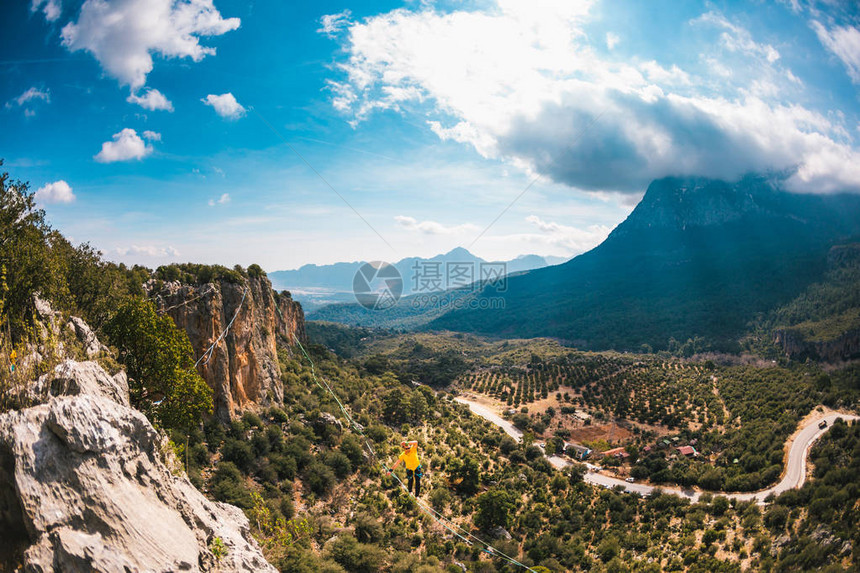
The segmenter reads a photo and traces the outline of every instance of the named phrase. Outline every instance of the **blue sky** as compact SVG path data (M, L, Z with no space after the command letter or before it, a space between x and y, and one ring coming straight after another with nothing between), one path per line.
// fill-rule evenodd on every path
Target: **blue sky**
M269 271L344 260L396 260L410 255L430 256L462 245L486 259L505 259L529 253L570 256L591 248L628 215L652 179L669 175L700 175L730 179L751 171L779 174L792 193L860 192L860 16L853 2L727 2L494 0L451 2L235 2L220 0L36 0L7 3L0 27L0 153L14 177L29 181L52 224L76 242L88 241L113 260L157 266L168 262L259 263Z

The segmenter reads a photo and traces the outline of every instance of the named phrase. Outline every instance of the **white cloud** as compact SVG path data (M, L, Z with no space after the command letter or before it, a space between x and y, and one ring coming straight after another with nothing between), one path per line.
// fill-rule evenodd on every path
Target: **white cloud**
M717 27L716 48L724 60L702 60L702 77L668 63L606 60L592 46L584 30L590 3L530 3L502 0L484 10L439 12L433 9L397 10L348 25L345 60L338 67L346 77L329 82L333 107L349 115L353 125L378 109L396 109L407 101L430 104L428 126L441 138L468 144L484 157L497 159L579 189L641 193L651 180L669 175L693 175L733 179L751 171L793 172L787 185L797 191L826 192L842 189L860 191L860 155L845 136L844 118L807 109L783 99L803 85L792 81L773 46L755 41L750 32L712 11L689 24Z
M429 220L419 221L412 217L400 215L393 217L399 226L405 229L431 235L447 235L462 234L468 232L475 232L479 229L476 225L468 223L451 226L447 226L438 222Z
M819 39L826 48L840 59L845 66L852 81L860 85L860 29L850 26L827 28L818 21L812 21L811 24Z
M537 215L529 215L525 220L538 228L545 237L547 244L563 248L567 252L572 254L586 251L602 242L611 231L610 227L603 225L591 225L584 229L564 225L554 222L542 220Z
M171 246L165 247L158 247L150 245L138 246L140 245L133 245L130 247L119 247L115 249L116 253L122 256L130 255L134 256L157 257L177 257L181 255L178 250Z
M124 128L123 130L113 135L113 141L103 142L101 151L93 157L97 162L106 163L136 159L139 160L152 153L153 149L151 145L147 145L134 129L128 128Z
M64 180L59 180L48 184L41 187L35 192L34 196L37 202L41 204L64 203L72 203L76 198L69 184Z
M238 28L241 21L237 18L223 18L211 0L192 0L180 2L172 0L118 0L111 2L103 0L86 0L81 8L78 20L67 24L61 31L63 44L71 51L86 50L96 58L107 73L134 91L145 85L147 76L153 69L153 52L165 58L190 58L197 63L206 56L215 54L215 48L200 46L200 37L221 35Z
M692 83L689 74L677 66L673 64L670 69L666 69L654 60L650 60L639 65L640 69L648 79L656 84L681 85L689 85Z
M606 45L609 50L613 50L620 41L620 37L616 34L612 32L607 32L606 37Z
M159 110L163 110L171 112L174 111L173 104L158 90L150 88L140 97L135 93L131 93L126 100L130 103L139 105L145 109L153 111Z
M32 106L39 102L50 103L50 91L33 87L28 88L22 94L6 103L5 106L8 110L14 107L20 107L24 108L25 116L30 117L35 116L35 111Z
M46 102L50 102L50 93L46 90L41 90L32 86L14 100L19 106L23 106L28 102L35 100L41 100Z
M334 14L324 15L320 18L321 27L315 31L331 37L333 37L346 27L350 22L351 11L347 9L342 12Z
M209 206L214 206L217 204L228 204L231 200L229 193L223 193L219 199L211 199L207 202Z
M149 130L142 131L143 138L149 141L155 141L159 142L162 141L162 137L160 133Z
M779 53L771 44L762 44L754 41L749 31L731 22L719 12L711 11L695 19L692 23L705 23L713 25L724 30L721 36L721 42L729 51L738 51L765 58L770 64L781 58Z
M41 8L47 21L52 22L56 21L61 16L62 8L60 0L32 0L30 8L31 12L36 12Z
M211 106L216 112L220 116L228 119L235 120L245 115L246 110L242 105L238 103L232 93L226 93L221 95L208 94L206 98L201 100L204 104Z

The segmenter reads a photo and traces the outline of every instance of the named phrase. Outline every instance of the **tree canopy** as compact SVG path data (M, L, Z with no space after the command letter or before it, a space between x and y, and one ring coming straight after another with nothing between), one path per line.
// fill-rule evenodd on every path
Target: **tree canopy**
M130 393L132 404L165 427L186 430L197 426L204 415L212 413L212 391L195 370L192 347L184 331L178 328L169 316L159 316L152 302L141 298L129 298L104 327L110 341L119 351L121 360L126 367L130 380Z

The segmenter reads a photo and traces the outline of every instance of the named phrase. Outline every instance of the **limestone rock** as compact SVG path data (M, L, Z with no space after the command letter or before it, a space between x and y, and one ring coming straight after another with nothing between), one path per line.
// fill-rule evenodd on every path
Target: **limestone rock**
M324 426L328 425L338 427L336 428L342 429L343 425L335 416L330 413L326 412L321 412L318 418L314 421L316 425L320 425Z
M100 395L108 398L122 405L129 406L129 391L127 377L125 371L121 371L111 378L96 362L78 362L71 360L67 360L55 367L54 371L42 375L32 387L30 392L32 400L37 403L43 403L51 397L82 395Z
M304 316L300 304L292 300L289 293L275 293L266 277L251 277L238 284L222 278L218 282L195 286L174 282L150 281L144 286L159 310L171 316L177 325L185 330L198 358L214 343L215 347L210 358L202 360L197 369L213 390L216 415L225 421L256 407L283 404L283 394L280 369L277 356L277 341L294 344L294 338L304 339ZM235 319L224 337L218 338L235 315Z
M510 540L512 537L510 533L502 526L496 526L489 530L491 536L496 539L501 539Z
M81 318L72 316L66 326L74 332L76 337L83 345L87 356L91 358L95 356L107 348L102 345L93 331Z
M0 538L22 544L25 570L45 573L75 571L253 571L274 572L251 536L247 519L239 508L207 500L186 478L173 475L163 462L161 437L141 413L127 406L127 393L120 403L107 396L122 391L121 377L110 377L94 363L79 364L69 361L39 380L48 403L0 415ZM220 538L228 552L218 563L209 548L215 538Z
M40 319L45 322L52 323L59 317L60 313L56 311L54 311L50 303L36 295L34 298L34 306L37 314Z

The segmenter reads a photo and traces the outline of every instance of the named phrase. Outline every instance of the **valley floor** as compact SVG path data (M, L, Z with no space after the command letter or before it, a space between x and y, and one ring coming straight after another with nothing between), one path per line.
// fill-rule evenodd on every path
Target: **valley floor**
M786 444L787 457L785 470L781 480L776 486L755 492L738 493L732 492L708 492L712 494L723 495L729 498L745 501L755 501L762 505L767 498L802 486L807 477L806 460L811 446L841 418L846 421L860 420L860 416L850 413L827 411L822 407L814 409L801 423L796 433L790 437ZM698 501L703 492L697 488L687 488L656 486L640 483L631 483L613 476L607 471L594 464L585 463L588 470L583 479L589 482L607 488L620 487L629 492L647 496L657 490L689 499L693 502ZM459 396L454 399L460 403L468 406L473 413L498 426L517 441L521 441L524 433L487 405L472 398ZM561 469L572 464L568 458L557 455L547 455L547 458L554 467ZM822 421L827 423L825 428L818 427ZM573 445L565 441L565 447Z

